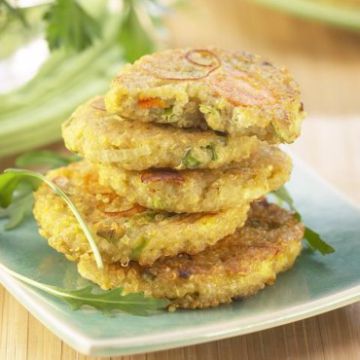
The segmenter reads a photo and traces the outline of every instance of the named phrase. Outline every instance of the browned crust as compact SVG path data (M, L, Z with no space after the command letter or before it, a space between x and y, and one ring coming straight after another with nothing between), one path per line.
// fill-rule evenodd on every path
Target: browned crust
M180 254L174 257L159 260L150 267L142 267L133 261L126 269L117 264L106 265L104 272L97 270L94 261L88 257L83 257L79 264L79 270L82 275L105 288L123 287L127 291L143 291L148 295L171 300L173 307L196 308L210 307L230 302L234 299L250 296L267 285L274 283L277 274L290 268L301 251L301 242L304 232L304 225L297 220L293 214L275 205L262 201L253 203L246 225L235 233L223 239L213 246L196 255Z

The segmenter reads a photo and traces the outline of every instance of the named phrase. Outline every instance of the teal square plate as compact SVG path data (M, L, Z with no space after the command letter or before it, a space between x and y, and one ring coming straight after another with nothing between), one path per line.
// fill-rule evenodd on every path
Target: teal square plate
M299 160L295 160L295 167L292 179L288 186L307 224L321 233L336 250L333 255L322 256L305 248L293 269L279 276L277 282L252 298L214 309L191 311L164 312L148 317L144 317L118 313L111 317L91 309L72 310L59 300L26 286L0 270L0 279L4 286L38 319L65 342L80 352L86 354L107 356L140 353L200 343L262 330L319 314L360 300L360 210L351 204L304 166ZM77 275L75 265L65 260L63 256L52 250L38 234L36 224L29 220L23 227L5 233L0 222L0 263L24 275L46 283L68 288L84 286L85 281Z

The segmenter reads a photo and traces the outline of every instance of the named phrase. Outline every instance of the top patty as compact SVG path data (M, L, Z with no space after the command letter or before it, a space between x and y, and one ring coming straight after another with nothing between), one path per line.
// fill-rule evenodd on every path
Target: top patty
M166 168L185 169L206 168L215 169L248 158L255 149L265 144L254 136L243 136L239 138L230 137L210 131L203 131L199 129L181 129L168 125L134 122L106 112L102 97L97 97L80 106L62 126L62 131L65 143L68 149L81 155L91 162L112 164L127 170L144 170L150 168Z
M114 80L111 88L105 98L106 105L108 112L115 112L127 118L147 122L170 123L179 127L194 127L209 128L234 135L256 135L261 139L273 143L292 142L299 136L301 121L304 114L298 86L286 69L276 67L261 57L238 51L228 51L215 48L181 49L168 50L143 57L131 65L126 65Z

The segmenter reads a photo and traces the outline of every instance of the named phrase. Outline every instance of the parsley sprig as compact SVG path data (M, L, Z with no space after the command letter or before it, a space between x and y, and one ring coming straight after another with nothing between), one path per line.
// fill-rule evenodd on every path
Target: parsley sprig
M66 49L73 49L80 51L90 46L95 40L95 39L100 37L101 31L99 22L86 12L82 6L75 0L56 0L44 15L44 18L46 22L46 38L50 49L53 50L62 47Z
M45 34L50 50L55 50L59 48L80 52L94 44L97 39L103 39L106 32L108 22L114 11L109 11L105 2L101 5L103 17L98 15L94 16L88 12L89 6L78 0L55 0L47 4L45 2L45 10L43 14L43 18L45 25ZM121 5L121 11L117 15L117 34L114 45L119 45L123 51L123 55L126 60L131 62L143 55L155 50L160 34L164 33L163 28L163 22L164 16L172 6L178 6L177 1L139 0L118 0ZM23 25L28 26L27 20L20 8L12 6L7 0L0 0L0 8L2 4L9 17L17 18Z
M107 313L117 310L137 315L148 315L165 308L170 303L165 299L158 299L147 297L141 292L124 294L123 289L119 288L107 291L100 290L97 286L89 286L79 289L66 289L38 282L13 271L0 263L0 268L10 275L26 284L43 291L62 300L76 310L85 305ZM0 177L0 217L8 217L9 219L5 226L6 231L12 229L20 225L26 218L32 214L33 198L33 191L37 189L40 183L44 182L65 201L77 219L88 240L99 268L103 266L101 256L91 233L75 206L63 191L55 184L39 173L25 169L7 169ZM35 151L21 156L16 160L16 165L27 166L41 165L50 168L64 166L79 159L73 155L64 155L49 151Z
M122 288L117 288L112 290L106 291L101 290L97 287L89 285L80 289L66 289L38 282L13 271L0 263L0 268L10 275L26 284L43 291L67 303L73 310L77 310L86 305L99 310L104 313L110 313L115 310L118 310L135 315L150 315L159 310L166 308L169 303L166 299L158 299L147 297L142 293L130 293L125 295Z
M322 255L326 255L335 252L335 249L321 238L320 234L310 228L306 226L305 231L304 238L308 243L311 249L315 251L319 251ZM298 210L296 209L294 201L287 189L283 186L276 191L272 192L277 198L286 203L289 207L294 213L296 217L299 221L302 221L302 217Z
M124 0L123 5L123 15L118 34L118 40L123 48L125 57L128 61L132 62L143 55L155 51L155 44L152 28L152 21L147 12L145 14L140 0Z

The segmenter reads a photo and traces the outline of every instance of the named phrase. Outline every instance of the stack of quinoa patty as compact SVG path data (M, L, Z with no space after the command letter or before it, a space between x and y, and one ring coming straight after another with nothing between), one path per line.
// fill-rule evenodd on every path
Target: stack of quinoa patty
M88 243L77 222L63 202L44 185L37 191L34 211L42 235L48 239L50 245L78 264L80 274L106 289L121 287L127 292L143 291L147 295L171 300L171 308L200 308L214 306L254 294L266 285L274 282L277 274L291 267L301 250L304 227L292 214L265 200L264 196L282 186L290 178L291 160L275 145L293 142L299 135L303 111L298 87L286 69L278 68L261 58L247 53L207 48L169 50L150 55L124 67L115 79L105 98L98 97L79 107L63 125L63 136L68 149L82 156L85 160L50 172L47 176L68 194L94 234L105 265L104 269L98 269Z

